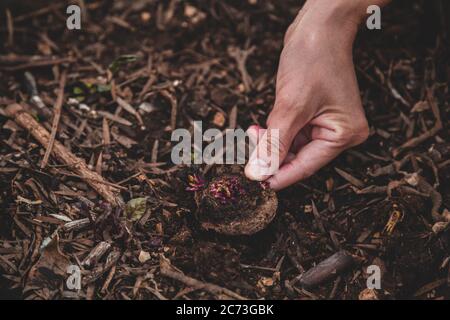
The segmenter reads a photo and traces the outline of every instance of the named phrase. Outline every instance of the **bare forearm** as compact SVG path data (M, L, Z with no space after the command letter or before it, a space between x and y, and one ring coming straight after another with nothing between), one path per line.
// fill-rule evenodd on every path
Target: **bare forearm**
M391 0L307 0L294 22L288 31L286 35L288 39L291 32L292 33L301 20L303 20L302 24L307 27L312 34L317 32L321 33L327 30L332 31L333 35L341 40L343 45L350 49L360 24L362 23L367 15L367 8L372 5L383 6L389 3Z

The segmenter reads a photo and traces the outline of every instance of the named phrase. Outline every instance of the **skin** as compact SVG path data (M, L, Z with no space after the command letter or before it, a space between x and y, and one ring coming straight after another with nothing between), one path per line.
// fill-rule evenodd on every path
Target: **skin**
M308 0L286 32L277 75L275 104L267 120L267 128L253 126L248 129L248 133L257 145L244 171L249 179L261 181L267 180L275 190L279 190L310 176L346 149L364 142L370 133L362 105L353 62L352 51L353 44L359 25L365 18L367 7L372 4L383 6L388 0ZM279 138L276 144L270 141L267 129L271 129L278 129ZM267 170L270 165L272 156L278 157L280 165Z

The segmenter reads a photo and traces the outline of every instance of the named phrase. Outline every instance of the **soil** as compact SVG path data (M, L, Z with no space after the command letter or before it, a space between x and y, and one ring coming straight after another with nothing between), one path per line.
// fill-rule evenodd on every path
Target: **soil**
M277 193L277 214L269 225L253 235L230 236L203 229L200 223L204 217L235 220L257 208L266 191L238 176L239 181L253 192L240 197L236 204L216 210L198 210L193 192L186 190L187 175L198 173L209 182L235 175L204 166L180 167L170 161L173 128L192 129L192 120L203 120L203 129L245 128L254 123L264 126L274 100L276 71L284 33L301 5L298 1L161 1L85 0L83 25L80 31L67 31L64 2L46 3L43 8L27 11L11 9L9 19L1 4L0 21L10 21L0 26L0 237L0 294L1 298L56 299L219 299L217 285L227 297L265 299L354 299L375 295L367 292L368 266L379 265L382 273L382 289L375 292L381 299L448 299L450 295L449 226L437 230L436 217L444 219L450 207L449 132L449 33L446 1L397 1L383 10L382 31L361 30L355 45L354 58L361 95L371 130L368 141L345 152L313 176ZM55 140L97 172L127 205L115 207L105 201L86 179L52 154L42 167L47 148L3 111L9 104L18 103L51 133L60 94L64 93ZM355 262L317 287L303 288L301 275L338 252L347 252ZM73 291L66 287L64 271L70 264L82 267L82 290ZM31 97L36 94L26 72L35 79L37 92L46 108L38 109Z

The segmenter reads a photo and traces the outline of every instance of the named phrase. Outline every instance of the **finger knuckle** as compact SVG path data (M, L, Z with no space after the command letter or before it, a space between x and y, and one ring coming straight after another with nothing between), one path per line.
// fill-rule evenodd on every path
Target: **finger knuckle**
M353 126L352 131L352 136L353 144L355 145L360 144L367 140L369 136L369 127L367 121L364 119L362 119Z
M370 134L370 130L368 125L366 124L363 128L361 132L361 143L365 141L369 138Z
M342 125L335 129L335 141L338 145L343 147L350 146L354 146L363 143L368 138L369 134L369 128L367 123L364 118L364 121L359 121L350 123L346 125Z
M336 127L334 131L334 142L339 146L346 146L350 143L351 139L351 133L352 131L349 126L345 126L341 125L341 126Z

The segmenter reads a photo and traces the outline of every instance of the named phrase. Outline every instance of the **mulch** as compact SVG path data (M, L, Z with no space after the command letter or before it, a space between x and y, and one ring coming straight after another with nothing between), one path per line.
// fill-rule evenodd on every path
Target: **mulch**
M52 3L29 11L1 9L0 39L0 297L32 299L332 299L446 299L450 298L449 161L449 23L444 1L397 1L382 11L382 31L361 30L355 45L354 57L362 98L371 129L369 141L344 153L312 177L278 193L278 214L268 228L252 236L229 237L202 230L196 222L192 194L179 187L189 169L171 164L171 133L174 128L192 129L193 120L203 120L203 128L245 128L254 123L263 126L274 100L276 70L284 32L301 5L296 1L157 1L91 0L83 6L82 30L67 30L64 3ZM82 288L73 292L66 284L70 264L81 268ZM367 290L368 266L380 266L382 290Z

